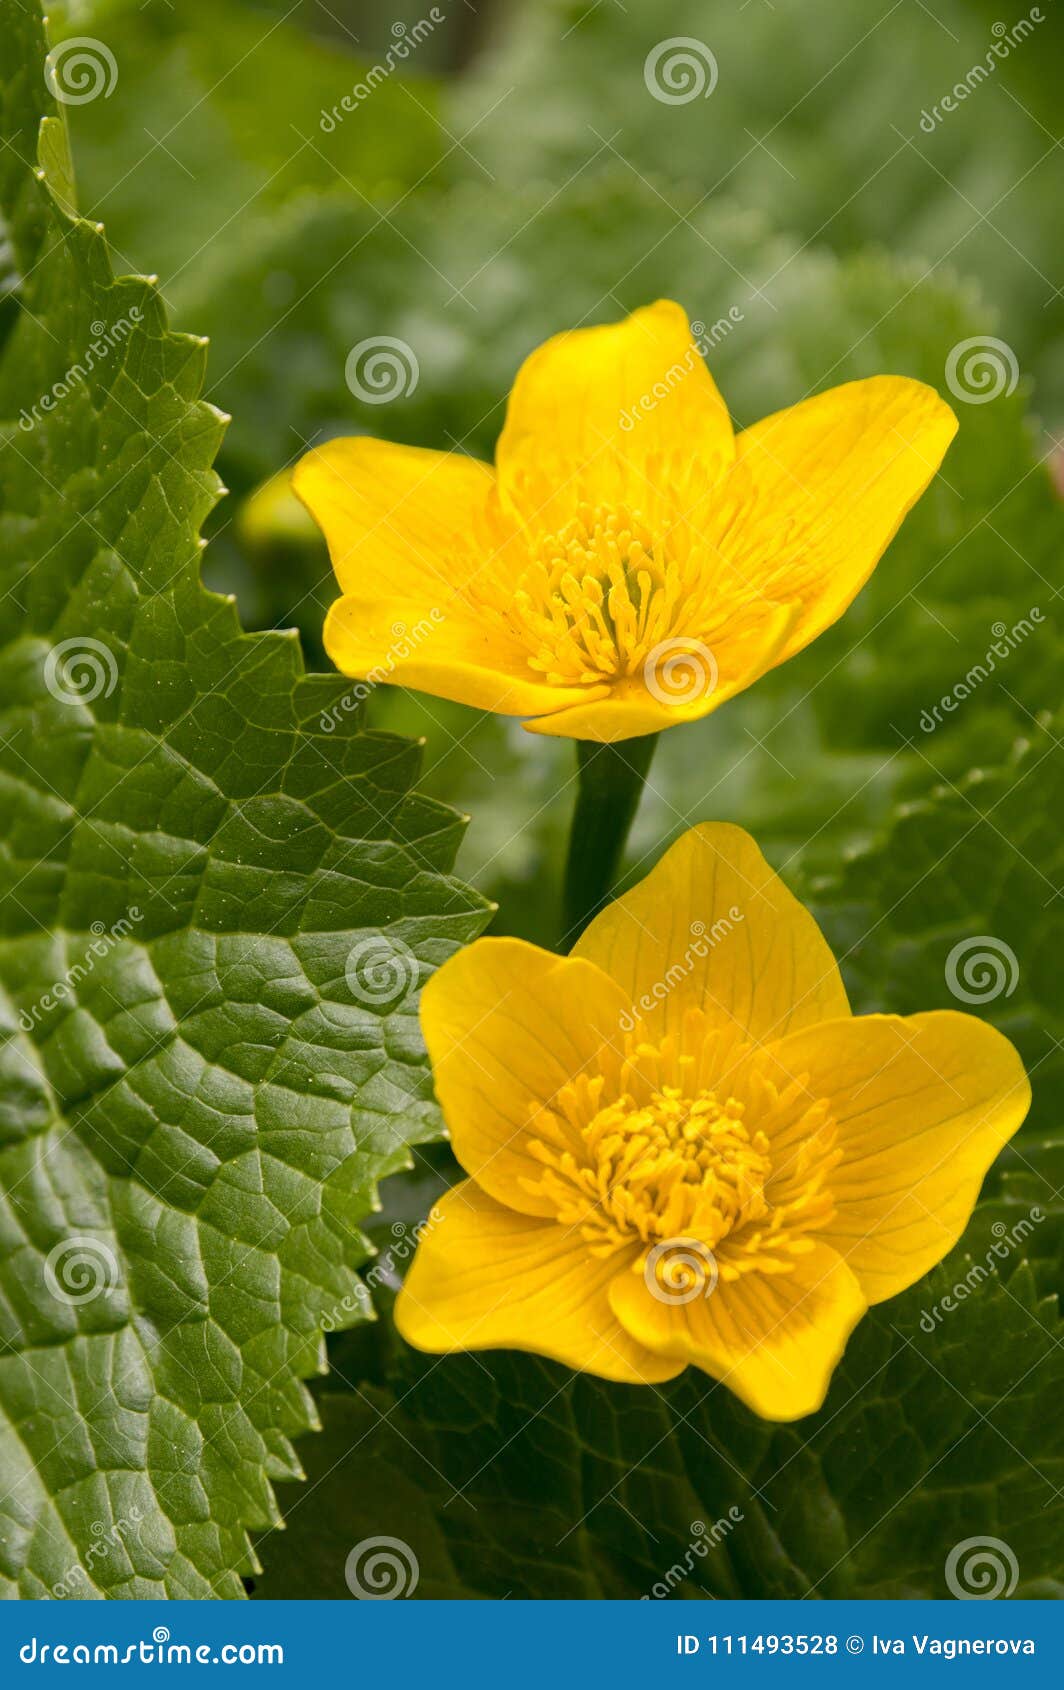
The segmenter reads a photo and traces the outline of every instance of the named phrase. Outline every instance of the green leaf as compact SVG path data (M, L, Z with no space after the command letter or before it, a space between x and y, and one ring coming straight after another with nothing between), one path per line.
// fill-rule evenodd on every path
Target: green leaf
M143 278L113 277L100 227L71 217L63 127L46 102L43 29L35 0L0 0L0 206L16 290L0 355L0 528L5 616L0 666L0 780L3 802L0 1046L0 1588L6 1595L236 1596L253 1561L246 1536L278 1521L271 1481L300 1471L290 1440L315 1422L303 1378L322 1367L322 1333L371 1312L355 1271L368 1252L360 1221L375 1205L378 1178L410 1162L410 1146L439 1132L415 1016L418 981L483 924L483 902L449 875L462 819L412 791L419 751L405 740L365 733L337 704L343 684L304 673L295 637L245 635L232 604L201 587L199 525L220 492L211 464L226 420L202 400L205 343L169 333L157 294Z
M611 1386L513 1353L452 1359L403 1357L395 1381L321 1399L326 1434L313 1445L306 1489L288 1504L288 1531L266 1543L255 1597L345 1597L347 1556L368 1538L398 1538L418 1564L417 1597L946 1597L945 1560L952 1545L981 1533L1004 1539L1020 1562L1017 1595L1064 1594L1059 1489L1064 1473L1064 1439L1046 1407L1064 1380L1060 1321L1023 1266L1006 1283L995 1278L927 1334L920 1324L966 1268L959 1260L904 1296L874 1311L858 1326L820 1415L789 1427L760 1422L722 1388L691 1370L673 1385L648 1389Z

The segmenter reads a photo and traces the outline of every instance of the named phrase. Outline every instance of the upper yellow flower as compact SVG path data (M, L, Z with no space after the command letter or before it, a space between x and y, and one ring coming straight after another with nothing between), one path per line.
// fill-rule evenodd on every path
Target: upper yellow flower
M529 1349L609 1380L664 1381L692 1363L726 1384L762 1417L788 1421L818 1409L852 1328L867 1308L907 1288L943 1257L963 1232L989 1165L1027 1113L1031 1093L1019 1057L1005 1036L972 1016L954 1012L852 1017L835 959L813 920L766 864L749 835L730 825L704 825L686 833L642 884L603 911L564 959L514 939L482 939L444 965L423 992L422 1022L455 1152L470 1178L445 1196L422 1239L395 1314L409 1342L427 1350Z
M527 717L531 731L611 743L704 715L803 648L843 613L867 579L906 514L938 469L957 423L933 389L910 379L884 376L843 385L765 419L737 436L679 305L661 300L617 324L565 333L548 340L521 366L492 468L465 456L404 447L371 438L337 439L309 453L296 468L293 485L324 531L342 594L328 612L324 638L330 658L348 675L375 676L484 709Z

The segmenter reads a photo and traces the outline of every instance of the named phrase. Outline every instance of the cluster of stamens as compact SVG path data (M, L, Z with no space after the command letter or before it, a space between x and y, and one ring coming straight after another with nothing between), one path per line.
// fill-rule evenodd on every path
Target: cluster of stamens
M710 1253L722 1281L755 1269L772 1273L789 1272L795 1256L813 1247L813 1235L835 1212L826 1182L839 1157L826 1103L809 1101L798 1082L783 1091L755 1074L746 1084L747 1102L703 1084L705 1060L679 1054L671 1040L655 1046L635 1039L615 1074L580 1075L557 1091L550 1108L535 1111L530 1150L543 1172L527 1189L548 1200L561 1226L578 1231L593 1255L606 1256L627 1249L642 1257L665 1241L695 1240Z
M684 531L654 532L638 511L582 504L570 522L557 533L523 535L526 562L515 580L499 583L490 610L527 653L528 665L552 684L563 686L598 685L638 674L649 654L666 641L686 634L696 640L705 573L702 559Z

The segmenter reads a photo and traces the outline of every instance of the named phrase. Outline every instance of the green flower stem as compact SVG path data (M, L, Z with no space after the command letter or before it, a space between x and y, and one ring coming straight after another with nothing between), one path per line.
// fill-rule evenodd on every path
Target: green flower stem
M593 917L606 903L615 882L626 842L658 740L658 733L624 740L615 745L586 741L577 741L579 788L571 826L564 887L564 921L563 948L570 948Z

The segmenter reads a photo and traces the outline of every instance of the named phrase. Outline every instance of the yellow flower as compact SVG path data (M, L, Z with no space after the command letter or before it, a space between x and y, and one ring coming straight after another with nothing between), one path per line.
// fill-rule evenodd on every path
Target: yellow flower
M666 1381L691 1363L727 1385L758 1414L778 1421L798 1418L819 1408L850 1333L867 1308L904 1290L947 1254L968 1222L986 1170L1027 1113L1031 1093L1020 1059L1006 1037L967 1013L852 1016L836 962L817 926L738 827L698 826L676 843L646 880L596 917L569 958L509 938L480 940L445 964L425 988L422 1022L454 1151L470 1178L446 1194L422 1240L396 1309L398 1328L410 1343L433 1352L502 1348L530 1350L603 1378L634 1382Z
M324 645L339 670L356 677L376 676L489 711L523 716L530 731L612 743L704 715L804 648L845 611L937 470L956 428L956 418L931 388L910 379L886 376L845 384L774 415L737 435L678 304L661 300L617 324L558 334L525 361L513 389L493 468L464 455L409 448L370 438L338 439L310 452L297 467L292 484L324 531L342 594L327 614Z

